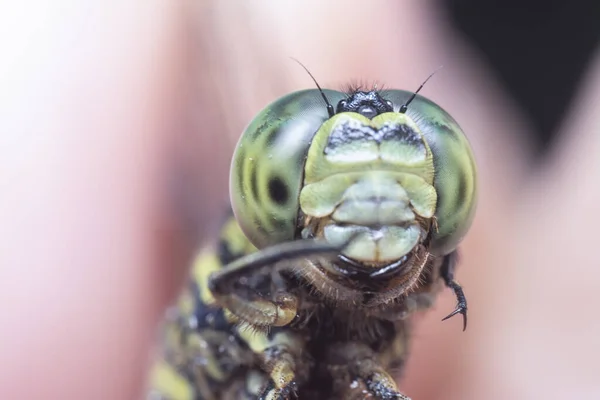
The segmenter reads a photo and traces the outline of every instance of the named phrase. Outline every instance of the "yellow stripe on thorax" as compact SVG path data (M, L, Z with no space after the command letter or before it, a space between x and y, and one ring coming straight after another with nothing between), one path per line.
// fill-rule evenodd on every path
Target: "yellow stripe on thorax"
M212 272L216 272L222 268L222 264L212 248L210 247L202 250L194 262L192 270L193 278L197 285L201 300L205 304L210 305L215 303L215 300L211 292L208 287L208 282L209 276Z
M221 239L226 242L229 250L232 254L243 255L255 252L257 249L248 239L244 234L235 218L231 217L224 225L221 231Z
M220 368L219 361L214 353L218 351L218 349L211 348L209 343L198 333L192 333L187 338L187 349L202 358L204 363L203 368L207 375L216 380L222 382L228 377Z
M272 341L268 337L266 333L261 331L258 331L244 324L243 324L236 327L239 338L243 340L253 352L257 354L261 354L264 350L272 346Z
M197 284L201 299L204 304L211 305L216 302L208 287L208 282L210 274L223 268L223 264L212 246L201 250L194 262L192 270L193 279ZM221 231L221 238L226 244L230 253L239 256L257 251L256 249L243 233L236 220L232 216L224 225Z
M186 378L182 376L168 364L161 360L155 364L151 372L151 383L152 389L158 391L163 396L171 400L193 400L194 396L194 392L193 388Z

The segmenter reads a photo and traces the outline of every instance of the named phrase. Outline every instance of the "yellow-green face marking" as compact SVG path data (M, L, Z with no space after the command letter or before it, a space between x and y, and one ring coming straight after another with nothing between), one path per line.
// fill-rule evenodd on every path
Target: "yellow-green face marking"
M476 205L476 167L470 146L461 129L451 116L434 103L421 96L416 96L404 114L398 111L413 93L395 90L379 92L391 110L371 117L367 113L341 112L330 118L320 93L315 89L293 93L278 100L263 110L248 127L240 139L232 164L231 177L231 198L235 214L246 236L259 248L299 238L308 223L314 234L334 243L344 243L350 237L355 238L344 252L347 257L366 263L385 263L400 259L428 237L428 251L435 255L445 255L455 250L471 225ZM347 97L344 93L326 90L329 101L335 104Z
M390 112L381 114L369 119L357 113L345 112L336 115L323 124L315 136L308 153L305 171L304 186L300 194L300 208L308 217L327 218L323 231L319 232L327 241L340 246L355 236L351 243L344 251L345 255L358 261L369 263L389 263L399 259L408 253L427 236L426 224L420 222L432 218L436 210L437 197L433 182L434 178L433 155L415 123L404 114Z

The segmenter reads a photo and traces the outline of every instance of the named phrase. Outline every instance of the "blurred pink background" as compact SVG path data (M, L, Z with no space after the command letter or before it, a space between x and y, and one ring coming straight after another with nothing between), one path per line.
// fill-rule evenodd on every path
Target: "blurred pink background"
M589 68L551 156L539 166L532 164L527 119L494 79L479 54L450 31L445 18L433 2L355 1L143 1L128 2L60 2L32 7L6 4L0 16L0 241L0 355L0 399L140 399L149 357L161 313L182 283L190 257L202 240L210 240L225 208L229 160L238 136L257 111L279 96L296 89L312 87L312 81L289 57L300 59L324 87L338 88L350 81L380 82L391 88L414 89L439 65L445 65L421 92L451 113L469 136L479 164L480 201L476 221L463 246L463 260L458 273L469 300L469 329L463 334L459 319L439 322L454 306L454 295L446 290L433 311L420 317L413 352L400 388L415 400L516 399L600 399L600 253L596 248L600 201L600 58Z

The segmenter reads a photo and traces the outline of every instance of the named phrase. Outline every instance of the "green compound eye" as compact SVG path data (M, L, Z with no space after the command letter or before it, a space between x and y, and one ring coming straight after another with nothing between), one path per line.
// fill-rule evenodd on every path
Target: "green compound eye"
M259 248L285 241L294 240L298 230L299 194L303 179L303 173L306 155L314 134L329 116L321 94L316 88L292 93L277 100L261 111L247 127L239 141L232 161L230 181L230 196L235 215L246 236ZM328 90L323 90L329 100L336 103L346 96L342 93Z
M238 143L232 163L230 185L231 202L237 219L246 236L259 248L290 240L296 239L301 228L299 196L304 184L304 174L310 147L316 134L330 117L321 94L316 88L293 93L279 99L260 112L246 129ZM436 192L435 219L428 251L435 255L445 255L454 251L471 226L475 211L477 198L475 161L468 140L454 119L440 107L426 98L417 95L411 102L404 114L422 135L432 155L434 172L432 181ZM323 90L330 103L338 104L337 115L355 109L368 119L380 113L392 113L401 114L401 107L413 96L412 92L396 90L364 93L351 98L362 101L355 105L347 104L349 97L343 93L330 90ZM319 158L325 155L311 153L310 157Z
M437 221L437 228L433 232L429 252L436 255L445 255L455 250L466 234L471 225L475 214L477 199L477 175L475 161L471 147L463 131L454 119L444 110L436 104L425 97L417 95L407 109L406 114L414 121L421 131L432 151L435 171L434 184L438 198L435 216ZM381 96L394 104L394 111L398 112L400 108L414 93L398 90L386 90L381 92Z

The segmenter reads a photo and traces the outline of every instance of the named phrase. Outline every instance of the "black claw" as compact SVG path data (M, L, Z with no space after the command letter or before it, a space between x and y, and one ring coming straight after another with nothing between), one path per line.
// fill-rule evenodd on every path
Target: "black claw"
M456 281L452 280L446 285L453 290L457 298L458 302L456 307L454 311L441 320L444 321L460 313L463 315L463 331L465 331L467 326L467 311L468 309L465 295L462 288Z
M444 321L454 316L459 313L463 315L463 331L465 331L467 326L467 309L459 305L459 306L456 307L454 311L444 318L441 320Z
M454 280L454 272L458 259L458 255L456 251L445 257L441 269L441 275L444 280L447 287L451 288L454 292L458 302L454 311L441 320L444 321L460 313L463 315L463 331L465 331L467 326L467 301L463 290L459 283Z

